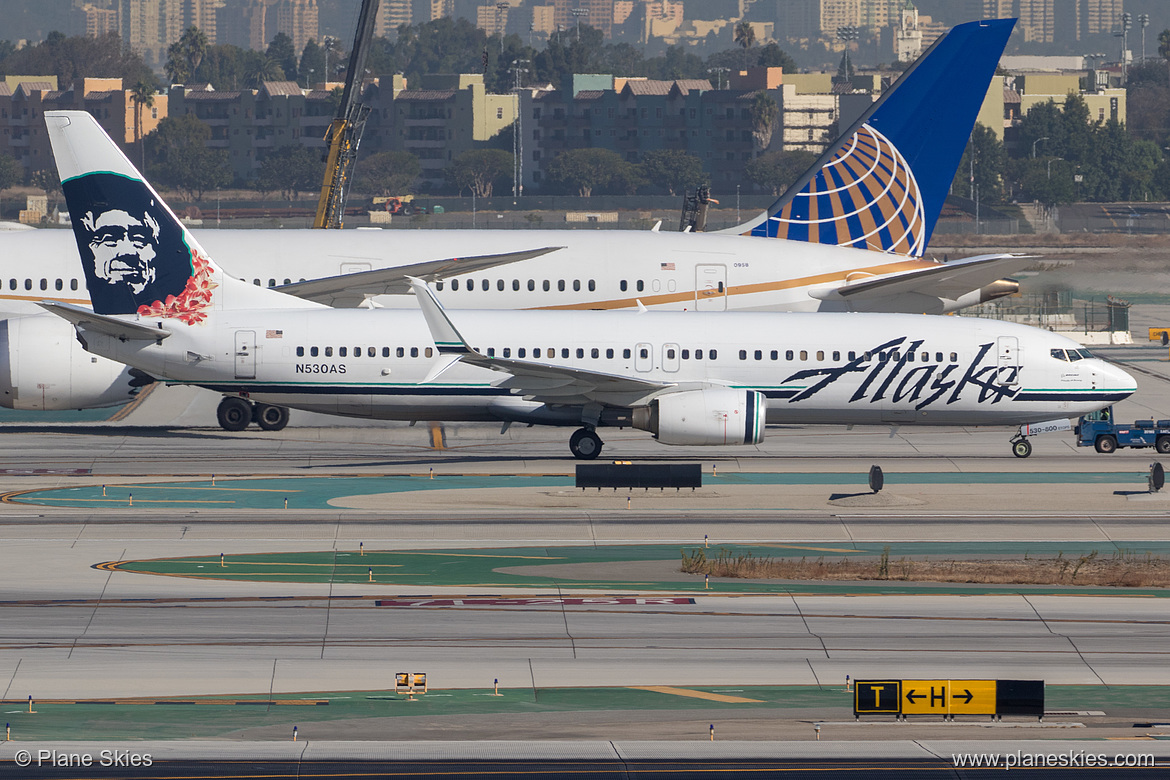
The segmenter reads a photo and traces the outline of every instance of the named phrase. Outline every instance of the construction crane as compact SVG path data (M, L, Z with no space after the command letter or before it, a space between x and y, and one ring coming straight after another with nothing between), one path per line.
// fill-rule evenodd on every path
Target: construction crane
M372 38L380 0L362 0L354 44L351 54L341 102L325 136L328 147L324 177L313 228L342 228L346 198L361 137L370 108L359 101L369 47ZM329 74L325 73L325 81L327 85Z

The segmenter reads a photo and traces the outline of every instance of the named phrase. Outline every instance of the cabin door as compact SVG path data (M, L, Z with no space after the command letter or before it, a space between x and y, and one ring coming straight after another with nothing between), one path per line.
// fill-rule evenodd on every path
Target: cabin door
M698 264L696 268L696 311L722 311L727 309L726 300L727 278L726 266L722 264Z
M237 330L235 334L235 379L254 379L256 375L256 336L255 331L247 330Z
M997 342L997 369L996 382L1001 385L1013 387L1019 385L1020 361L1020 352L1018 339L1014 337L998 337Z

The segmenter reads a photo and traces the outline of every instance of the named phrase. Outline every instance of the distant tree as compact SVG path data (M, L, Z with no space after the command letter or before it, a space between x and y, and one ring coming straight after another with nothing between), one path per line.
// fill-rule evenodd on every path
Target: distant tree
M3 61L3 73L14 74L56 75L60 88L65 89L75 81L85 77L121 78L124 84L133 84L139 81L157 84L156 77L140 56L123 47L122 39L114 32L94 38L79 36L69 37L60 32L53 31L43 41L11 52Z
M745 164L745 175L751 182L768 191L774 196L778 196L786 190L818 159L818 155L805 151L794 151L788 152L775 151L767 152Z
M7 189L21 183L24 174L21 166L14 158L6 154L0 153L0 191Z
M170 83L175 84L179 83L184 84L189 83L196 73L209 47L209 42L205 33L197 27L191 26L186 29L180 39L168 47L167 54L167 60L164 66L164 71Z
M145 168L145 151L143 143L142 122L142 111L144 107L149 108L154 105L155 90L151 84L144 82L139 82L130 89L130 99L134 105L135 115L135 139L139 146L141 167Z
M418 158L412 153L405 151L389 151L358 158L356 164L352 190L373 196L405 194L411 191L413 182L421 172L421 166Z
M297 69L298 78L302 86L311 87L314 83L325 80L325 62L324 53L320 46L314 40L310 39L303 48L299 65Z
M980 123L976 123L955 175L952 185L952 193L962 197L970 197L973 193L973 186L978 186L980 202L1000 203L1005 200L1004 186L1006 157L1003 145L994 132ZM972 171L975 177L972 182Z
M298 61L293 42L287 34L280 32L271 41L265 53L267 57L273 60L283 72L284 78L288 80L297 80L297 73Z
M756 95L749 110L751 119L752 135L757 151L766 151L770 145L775 129L779 126L780 116L779 107L773 98L768 95L766 91L761 90Z
M744 54L744 69L748 68L748 50L756 43L756 37L754 29L749 21L744 20L737 23L734 29L734 39L735 43L743 48Z
M201 200L205 191L230 184L232 177L226 150L206 148L211 134L210 128L191 115L164 118L145 139L147 152L149 176L157 182L177 189L191 199Z
M444 172L449 183L460 193L465 189L473 191L477 197L491 197L495 185L513 172L513 154L499 149L479 149L466 151L456 156Z
M291 201L296 200L302 192L309 192L320 189L324 175L324 165L318 152L307 147L290 145L275 150L262 161L257 180L257 186L262 192L279 191L284 199Z
M248 51L246 57L243 86L250 89L259 89L266 81L280 81L285 79L285 74L275 57L267 53Z
M624 160L619 154L611 150L595 148L566 150L556 156L546 167L545 172L550 182L560 185L572 191L576 191L581 197L590 197L595 189L610 187L624 190L629 183L637 180L632 165Z
M781 67L785 73L794 73L798 71L798 67L794 59L775 42L771 42L760 48L757 60L758 65L764 67Z
M639 177L653 186L665 188L670 195L676 195L688 188L695 187L707 181L709 176L703 171L701 160L694 155L680 150L652 150L644 153L638 167Z

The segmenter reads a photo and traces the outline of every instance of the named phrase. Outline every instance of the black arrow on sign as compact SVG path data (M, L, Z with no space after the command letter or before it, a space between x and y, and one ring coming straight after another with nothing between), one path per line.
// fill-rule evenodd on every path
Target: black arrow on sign
M974 697L972 693L968 689L964 689L965 697L955 694L952 698L958 699L963 698L965 704L969 704Z
M919 694L915 695L915 689L911 689L906 696L907 700L912 704L915 703L915 698L925 698L928 696L925 694Z

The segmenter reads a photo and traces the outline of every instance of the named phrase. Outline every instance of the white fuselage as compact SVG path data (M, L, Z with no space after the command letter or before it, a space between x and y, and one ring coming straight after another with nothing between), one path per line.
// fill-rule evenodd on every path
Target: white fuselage
M1016 424L1083 415L1128 396L1136 387L1130 375L1099 360L1065 352L1082 348L1067 338L1041 330L988 320L910 315L618 312L525 312L449 311L452 321L475 350L498 357L670 383L662 392L719 386L754 389L767 395L767 422L854 424L910 423L955 425ZM172 382L197 385L228 393L243 393L255 401L314 411L397 420L505 420L579 425L583 400L568 397L563 404L527 400L502 386L509 374L457 363L433 381L424 381L442 359L420 311L310 309L215 312L202 326L172 326L173 334L157 343L85 333L88 349ZM618 404L627 408L650 401L650 396Z
M931 313L949 312L980 301L979 291L970 291L954 301L912 292L855 302L817 300L811 293L842 285L848 280L934 265L932 261L818 244L736 235L602 230L204 230L196 233L197 240L226 272L263 287L439 259L492 255L560 246L556 251L475 274L448 277L435 291L445 307L485 309L635 309L639 300L648 308L678 311L841 311L850 306L856 310ZM34 302L49 299L87 305L88 299L77 261L77 247L71 230L36 230L0 235L0 316L40 312ZM375 297L377 304L392 308L414 308L413 296Z

